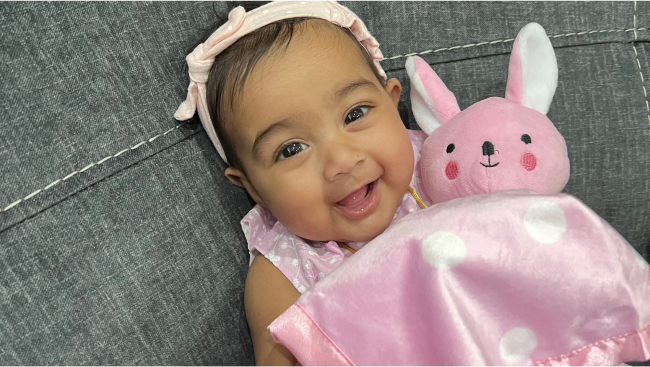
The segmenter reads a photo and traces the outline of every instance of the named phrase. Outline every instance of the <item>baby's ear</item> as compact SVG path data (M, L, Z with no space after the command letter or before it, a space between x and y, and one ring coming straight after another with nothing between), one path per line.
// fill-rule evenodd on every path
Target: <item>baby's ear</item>
M386 83L384 87L384 88L390 97L394 104L397 109L397 105L398 106L401 94L402 88L401 84L398 79L394 78L390 78Z
M255 202L260 205L266 209L267 208L264 202L261 197L253 186L248 180L246 176L243 171L232 167L228 167L225 171L225 174L228 180L233 184L240 187L244 188Z
M551 42L542 26L536 23L530 23L522 28L515 39L510 59L505 98L510 101L533 109L544 114L548 111L557 86L558 76L557 62Z
M437 128L444 123L460 112L460 109L453 93L449 91L443 82L428 64L421 57L408 57L405 66L408 75L410 79L411 89L410 93L412 110L414 116L422 131L429 135Z

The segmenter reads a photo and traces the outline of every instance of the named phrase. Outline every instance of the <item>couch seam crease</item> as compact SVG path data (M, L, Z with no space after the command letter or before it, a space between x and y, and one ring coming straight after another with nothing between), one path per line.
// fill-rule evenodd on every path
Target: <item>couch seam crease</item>
M643 90L648 122L650 128L650 104L648 100L648 95L647 90L645 86L645 80L643 74L643 70L640 63L636 46L632 42L632 47L634 51L636 62L639 72L641 84ZM637 18L636 11L637 13L637 0L634 1L633 20L633 26L635 30L634 33L634 40L637 41L638 39L636 28Z
M508 39L487 41L476 43L470 43L470 44L447 47L436 49L432 49L419 52L415 52L402 55L398 55L386 58L383 60L390 60L417 55L421 55L464 48L474 47L492 44L513 42L515 38L510 38ZM574 36L579 36L587 34L600 33L625 32L634 32L636 40L637 31L646 31L650 30L649 28L641 27L643 28L636 28L636 23L633 28L627 29L594 30L590 31L573 32L549 36L549 38L556 38Z
M134 150L147 143L148 142L152 142L158 137L166 135L176 129L186 124L188 122L184 122L170 129L147 140L142 141L132 147L124 149L115 154L105 157L97 162L91 163L79 170L75 170L75 171L69 174L62 179L58 179L49 184L45 187L37 190L31 193L25 197L17 200L10 204L4 208L0 207L0 213L5 212L24 201L25 201L57 184L70 178L78 173L81 173L95 166L97 166L110 159L117 157L122 154L130 150Z
M191 133L190 135L183 137L178 141L160 150L154 152L150 155L142 158L123 167L103 177L98 178L97 180L72 192L66 194L58 200L50 205L47 205L33 213L28 214L12 223L4 228L0 229L0 235L17 225L40 214L41 213L56 206L62 202L79 193L88 189L105 180L142 162L179 144L184 142L197 134L203 130L198 130Z

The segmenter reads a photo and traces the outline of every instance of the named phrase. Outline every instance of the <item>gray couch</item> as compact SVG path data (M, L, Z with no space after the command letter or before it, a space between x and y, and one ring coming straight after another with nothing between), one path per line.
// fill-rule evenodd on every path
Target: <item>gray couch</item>
M249 257L238 220L254 205L244 191L229 184L223 174L225 167L199 124L178 124L171 115L185 97L188 79L183 70L184 56L202 30L227 8L225 3L153 2L123 3L4 3L0 3L0 103L3 117L0 126L0 364L183 364L254 364L253 352L243 306L243 291ZM363 18L388 59L382 63L389 76L399 78L405 88L399 110L407 127L417 128L408 106L409 86L404 68L405 54L421 52L455 94L462 109L483 98L504 95L508 61L513 39L521 27L531 21L539 22L551 37L559 65L559 85L548 115L568 142L572 176L565 191L578 197L609 222L648 260L650 239L650 30L650 2L426 3L344 3Z

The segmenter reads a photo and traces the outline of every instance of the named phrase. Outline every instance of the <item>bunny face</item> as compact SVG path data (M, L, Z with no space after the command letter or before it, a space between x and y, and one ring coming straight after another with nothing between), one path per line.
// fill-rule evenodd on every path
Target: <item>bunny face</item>
M501 98L493 97L474 104L434 130L424 144L421 153L421 173L426 191L434 203L446 201L454 198L509 189L531 189L544 194L560 192L567 182L569 175L569 164L566 145L564 139L551 122L544 114Z
M565 140L546 116L557 85L557 65L553 48L544 30L539 24L531 23L522 28L514 42L510 60L505 99L494 97L478 102L461 112L454 95L425 61L418 57L409 57L405 65L411 82L411 103L414 116L421 129L429 135L422 148L420 166L423 182L428 195L434 203L470 195L512 189L531 189L543 194L559 193L568 181L570 168Z

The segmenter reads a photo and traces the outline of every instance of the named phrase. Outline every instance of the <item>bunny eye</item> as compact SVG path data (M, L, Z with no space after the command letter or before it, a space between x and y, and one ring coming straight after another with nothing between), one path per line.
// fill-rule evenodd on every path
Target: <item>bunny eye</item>
M454 151L455 147L455 145L453 144L449 144L446 149L447 154L448 153L452 153Z
M530 144L532 142L530 136L527 134L525 134L521 136L521 141L525 143L526 144Z

